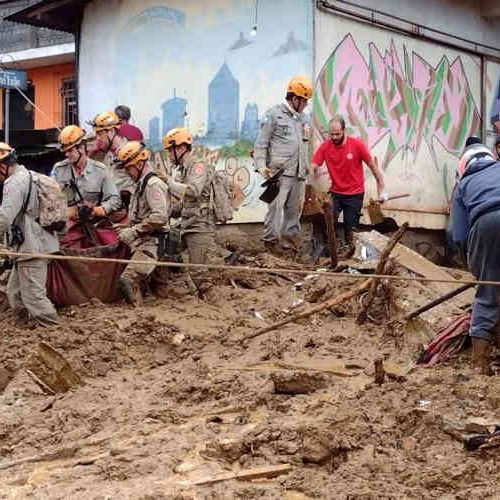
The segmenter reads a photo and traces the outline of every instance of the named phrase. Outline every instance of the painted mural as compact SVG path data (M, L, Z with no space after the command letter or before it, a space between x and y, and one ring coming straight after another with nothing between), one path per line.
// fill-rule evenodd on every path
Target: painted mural
M500 136L500 63L490 61L486 61L485 82L485 93L487 106L488 118L486 121L486 138L488 145L492 147L497 136Z
M239 191L239 209L235 221L262 221L266 207L258 200L262 179L254 171L249 152L258 133L260 118L267 109L283 100L287 80L294 74L312 74L312 3L307 0L218 0L207 2L191 0L96 0L86 9L82 32L80 79L91 84L81 85L80 100L81 123L101 111L122 103L132 107L133 122L142 129L153 152L161 149L161 138L170 128L186 125L194 135L197 155L207 158L220 169L228 171Z
M317 58L314 104L314 123L316 136L319 141L331 117L338 114L344 116L350 133L361 138L378 158L385 175L389 193L409 193L410 197L392 205L397 208L438 215L446 213L454 181L455 168L467 136L480 134L481 123L480 110L480 59L438 45L420 41L328 14L321 13L318 17L316 36ZM374 193L374 184L368 174L368 192Z

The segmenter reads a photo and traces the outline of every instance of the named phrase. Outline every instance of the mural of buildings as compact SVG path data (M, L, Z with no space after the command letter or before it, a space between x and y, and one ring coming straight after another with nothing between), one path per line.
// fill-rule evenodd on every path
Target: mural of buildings
M173 128L178 127L185 127L185 121L187 100L176 96L176 90L174 89L173 97L167 100L161 105L162 113L162 135Z
M209 84L208 89L208 125L205 140L206 144L211 144L226 145L238 138L239 126L239 82L237 81L226 63L224 63L220 68L215 76Z
M241 131L240 138L251 142L255 142L258 134L259 128L258 107L256 103L248 103L245 108L244 119L241 126Z
M161 147L160 126L160 118L155 116L149 120L149 132L148 136L149 142L149 146L153 149L157 149Z

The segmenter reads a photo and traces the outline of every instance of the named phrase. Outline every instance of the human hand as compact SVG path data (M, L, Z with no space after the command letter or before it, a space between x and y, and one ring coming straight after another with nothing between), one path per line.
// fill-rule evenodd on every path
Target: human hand
M267 167L263 167L259 169L258 170L258 171L263 178L264 176L264 179L269 179L271 176L271 170Z
M137 237L137 231L133 228L127 228L117 229L118 238L121 242L128 246L130 246L132 243Z
M386 202L389 198L387 192L383 192L379 194L378 200L381 204L382 203Z
M100 206L94 206L92 209L92 216L99 217L104 217L106 214L104 207Z
M77 208L73 206L74 207L68 207L67 210L67 218L70 220L76 221L78 217L78 212Z

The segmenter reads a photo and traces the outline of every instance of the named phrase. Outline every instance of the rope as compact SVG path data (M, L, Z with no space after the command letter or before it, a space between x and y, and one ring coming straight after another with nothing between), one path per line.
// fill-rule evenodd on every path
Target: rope
M113 258L108 258L84 256L72 256L68 255L16 252L0 249L0 256L9 257L52 260L61 261L92 262L114 264L122 264L135 266L146 265L150 265L154 262L158 267L166 267L192 269L199 269L225 271L246 272L261 274L289 274L305 276L322 276L334 279L342 279L363 280L371 278L378 279L383 279L391 281L428 282L457 284L486 285L500 286L500 281L479 280L469 279L458 279L430 278L426 277L385 275L377 274L354 274L330 271L289 269L275 268L262 268L246 266L240 266L209 264L181 263L153 260L133 260Z

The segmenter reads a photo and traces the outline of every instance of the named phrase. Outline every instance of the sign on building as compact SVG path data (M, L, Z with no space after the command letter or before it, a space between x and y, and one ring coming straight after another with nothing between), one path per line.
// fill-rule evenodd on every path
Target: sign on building
M22 90L27 90L27 79L25 71L18 70L4 69L0 69L0 88L13 89L18 88Z

